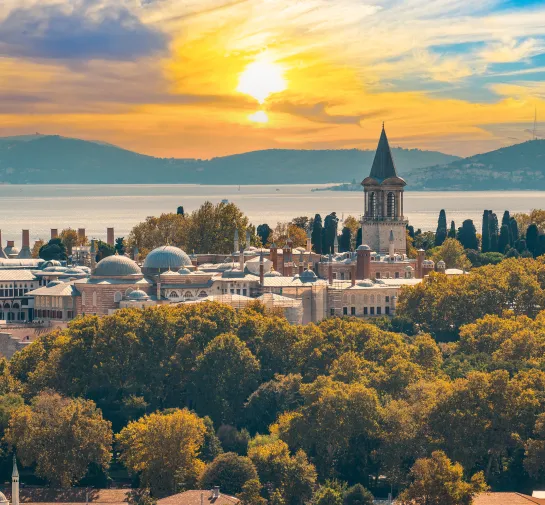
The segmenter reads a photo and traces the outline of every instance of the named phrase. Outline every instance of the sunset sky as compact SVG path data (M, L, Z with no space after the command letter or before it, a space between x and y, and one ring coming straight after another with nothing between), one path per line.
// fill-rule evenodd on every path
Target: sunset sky
M545 1L539 0L117 0L1 0L0 5L0 136L43 133L109 142L135 151L162 157L209 157L267 148L375 148L383 120L392 145L468 155L531 139L535 109L545 125ZM545 127L538 124L538 135L545 137Z

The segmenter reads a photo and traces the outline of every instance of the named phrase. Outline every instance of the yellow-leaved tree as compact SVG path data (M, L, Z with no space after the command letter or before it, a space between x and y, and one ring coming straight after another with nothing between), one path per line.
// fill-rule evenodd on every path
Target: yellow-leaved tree
M155 496L162 496L193 487L199 475L204 468L204 464L199 458L199 453L203 445L206 429L204 421L195 414L186 409L175 409L163 413L159 412L144 416L138 420L129 423L116 437L121 452L120 458L131 474L139 474L142 486L149 487Z

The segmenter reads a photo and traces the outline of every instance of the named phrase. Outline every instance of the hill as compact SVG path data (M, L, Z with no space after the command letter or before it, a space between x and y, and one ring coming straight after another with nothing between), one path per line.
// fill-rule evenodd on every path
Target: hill
M533 140L463 159L456 160L447 164L440 164L417 170L412 170L403 176L413 190L545 190L545 140Z
M265 150L215 158L210 160L157 158L140 154L101 142L92 142L58 136L38 135L0 138L0 182L16 184L108 184L198 183L196 184L279 184L347 182L353 179L360 180L365 176L371 165L374 154L373 150ZM394 148L394 155L401 172L427 166L449 163L459 158L437 152Z

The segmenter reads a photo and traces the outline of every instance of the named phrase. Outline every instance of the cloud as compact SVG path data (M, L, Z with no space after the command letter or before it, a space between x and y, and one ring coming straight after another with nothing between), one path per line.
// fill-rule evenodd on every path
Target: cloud
M336 114L330 114L327 110L331 105L326 102L322 102L314 104L287 102L275 102L269 107L271 111L285 113L304 118L312 122L334 124L350 124L360 126L361 122L366 118L375 117L381 113L381 111L376 111L365 114L348 115Z
M538 43L535 39L530 38L522 41L518 41L513 39L491 44L480 53L480 56L486 61L492 63L508 63L517 62L535 55L545 50L544 49L543 45Z
M17 8L11 11L0 24L0 54L16 57L40 59L81 60L99 59L128 61L139 57L152 55L165 49L168 41L167 36L154 28L144 25L136 15L118 2L112 2L100 6L95 0L75 0L69 4L35 4L26 8Z

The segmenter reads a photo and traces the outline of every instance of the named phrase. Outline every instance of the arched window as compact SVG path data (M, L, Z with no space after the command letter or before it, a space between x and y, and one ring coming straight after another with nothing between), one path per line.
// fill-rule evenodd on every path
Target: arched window
M375 302L375 299L374 295L371 295L370 298L370 302L373 303Z
M351 295L350 300L351 304L354 305L356 301L356 299L355 295Z
M373 218L377 217L377 200L376 193L372 191L369 195L369 209L368 209L370 217Z
M82 305L85 306L86 304L86 295L85 291L82 291L81 300L82 298Z
M204 298L208 296L206 292L204 291L200 291L198 296L200 297L198 298Z
M396 198L394 193L393 192L389 192L387 196L387 216L390 218L394 218L396 215Z
M377 295L376 300L377 303L380 303L381 301L381 296L379 295Z
M175 299L179 298L179 294L175 291L173 291L169 294L169 298L174 299Z
M116 292L114 295L114 301L115 303L119 303L122 299L122 293L120 292Z
M17 309L19 309L20 308L19 303L15 302L14 304L13 302L12 308Z
M193 294L191 292L187 291L184 295L184 298L187 300L193 298Z

